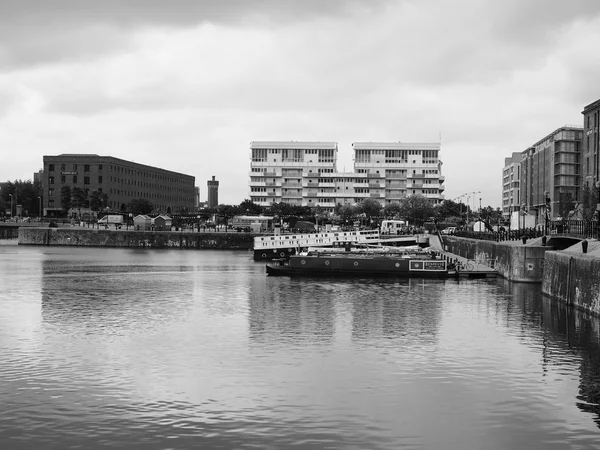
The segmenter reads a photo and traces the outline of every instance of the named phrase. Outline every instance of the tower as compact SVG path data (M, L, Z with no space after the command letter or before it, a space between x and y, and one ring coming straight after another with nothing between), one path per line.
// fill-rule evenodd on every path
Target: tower
M214 208L218 206L218 195L219 181L215 180L215 176L212 176L212 180L207 180L208 196L208 208Z

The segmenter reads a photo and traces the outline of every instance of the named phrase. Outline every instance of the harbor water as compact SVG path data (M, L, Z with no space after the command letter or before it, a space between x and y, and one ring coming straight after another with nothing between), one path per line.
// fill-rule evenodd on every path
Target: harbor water
M600 449L600 321L542 296L537 284L512 284L502 279L458 280L388 280L267 277L264 263L253 262L251 252L37 247L0 246L0 449L333 449Z

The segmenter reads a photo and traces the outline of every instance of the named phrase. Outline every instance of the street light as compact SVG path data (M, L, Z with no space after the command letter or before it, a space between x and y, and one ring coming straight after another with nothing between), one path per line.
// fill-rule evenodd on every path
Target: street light
M544 192L545 198L545 203L546 207L545 208L545 233L547 236L549 229L549 214L551 210L550 200L551 202L551 200L549 196L551 194L547 191Z
M41 196L38 196L39 202L39 216L41 220L42 217L42 201Z
M12 219L13 216L12 211L12 203L13 195L11 194L9 194L10 198L10 218Z

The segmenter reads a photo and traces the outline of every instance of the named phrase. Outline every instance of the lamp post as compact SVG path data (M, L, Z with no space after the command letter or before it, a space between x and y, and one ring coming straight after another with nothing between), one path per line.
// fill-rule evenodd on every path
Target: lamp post
M549 213L551 210L549 193L550 192L546 191L544 192L545 198L545 233L547 236L549 229Z
M9 194L10 198L10 217L12 220L13 216L13 214L12 210L13 211L12 207L13 195L11 194Z
M39 204L39 215L41 221L42 215L42 200L41 196L38 196Z

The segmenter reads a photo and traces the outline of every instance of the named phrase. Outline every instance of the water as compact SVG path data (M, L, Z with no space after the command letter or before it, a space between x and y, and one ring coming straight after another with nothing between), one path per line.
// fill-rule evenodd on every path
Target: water
M600 448L600 362L599 321L542 297L536 285L511 284L503 280L418 280L392 281L300 279L266 277L263 264L252 262L250 252L174 251L1 246L0 253L0 449L134 448L153 449L566 449Z

